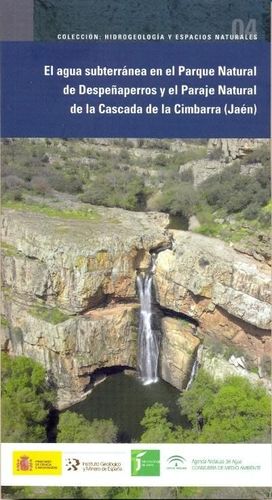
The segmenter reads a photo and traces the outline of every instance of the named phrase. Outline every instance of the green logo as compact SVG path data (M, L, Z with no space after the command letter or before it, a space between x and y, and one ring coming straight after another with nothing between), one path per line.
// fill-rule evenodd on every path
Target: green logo
M131 450L131 476L160 476L160 450Z

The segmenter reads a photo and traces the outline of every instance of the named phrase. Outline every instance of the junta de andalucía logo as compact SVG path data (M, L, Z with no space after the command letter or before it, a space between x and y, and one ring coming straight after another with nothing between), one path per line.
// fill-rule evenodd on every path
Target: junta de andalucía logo
M183 457L179 455L173 455L167 459L167 467L165 467L169 470L183 470L187 469L186 463L186 459Z
M160 476L160 450L131 450L131 476Z

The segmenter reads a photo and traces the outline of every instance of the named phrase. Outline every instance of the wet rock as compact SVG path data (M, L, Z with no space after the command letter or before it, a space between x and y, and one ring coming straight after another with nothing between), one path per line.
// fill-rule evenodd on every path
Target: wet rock
M161 375L164 380L180 390L186 387L192 366L200 341L195 335L195 327L189 323L179 319L168 317L164 317L162 320L162 338L160 354L160 365Z

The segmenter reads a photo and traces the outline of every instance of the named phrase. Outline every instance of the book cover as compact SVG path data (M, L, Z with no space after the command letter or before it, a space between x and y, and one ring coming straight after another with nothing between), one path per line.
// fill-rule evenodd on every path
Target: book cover
M3 0L1 19L1 163L2 239L1 371L2 379L1 427L2 434L1 457L2 499L84 498L260 499L271 497L270 419L271 374L270 219L270 5L268 1L194 0Z

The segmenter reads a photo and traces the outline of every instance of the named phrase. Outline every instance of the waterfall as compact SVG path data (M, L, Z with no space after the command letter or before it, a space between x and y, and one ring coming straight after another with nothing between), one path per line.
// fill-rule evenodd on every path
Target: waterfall
M189 380L185 389L186 391L189 390L195 378L198 371L199 366L200 366L203 348L203 345L200 345L197 351L196 359L195 360L193 364L189 379Z
M146 385L157 382L158 378L157 374L158 370L159 344L158 336L156 331L152 329L152 288L153 274L155 267L155 256L152 256L151 270L146 273L142 273L137 276L137 286L140 298L140 306L139 339L138 360L138 364L140 376L144 384Z
M198 369L198 364L199 364L197 359L196 359L193 364L192 369L190 375L190 377L185 390L191 389L190 388L195 377Z

